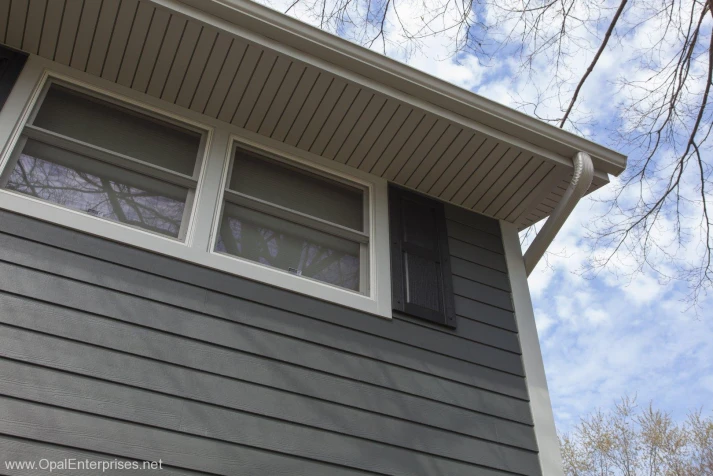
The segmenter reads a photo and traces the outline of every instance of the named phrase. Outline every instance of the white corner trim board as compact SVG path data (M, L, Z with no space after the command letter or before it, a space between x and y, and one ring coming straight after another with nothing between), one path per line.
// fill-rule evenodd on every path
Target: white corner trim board
M578 152L572 160L574 167L572 179L561 199L525 253L524 260L526 275L529 276L579 201L590 187L594 174L594 167L591 157L586 152Z
M506 260L511 286L513 304L521 347L524 368L534 425L534 429L539 452L539 458L542 474L549 476L563 476L562 462L545 372L536 326L533 307L527 281L527 277L517 229L514 225L500 220Z

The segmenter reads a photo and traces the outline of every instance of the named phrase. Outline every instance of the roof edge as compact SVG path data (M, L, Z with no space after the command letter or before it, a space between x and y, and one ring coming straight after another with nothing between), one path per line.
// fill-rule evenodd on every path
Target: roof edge
M283 43L365 77L424 100L494 129L521 139L565 157L572 157L579 151L590 153L596 169L617 176L625 169L627 157L623 154L542 121L418 70L412 67L307 24L264 6L248 0L174 0L243 27L258 34ZM165 6L166 1L154 1Z

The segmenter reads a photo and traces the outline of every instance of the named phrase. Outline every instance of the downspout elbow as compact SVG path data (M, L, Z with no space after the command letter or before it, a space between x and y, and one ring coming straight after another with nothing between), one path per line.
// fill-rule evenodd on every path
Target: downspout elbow
M584 195L591 185L594 173L594 168L590 155L584 152L578 152L573 159L574 170L572 179L562 198L525 253L524 258L526 272L529 276L579 201Z

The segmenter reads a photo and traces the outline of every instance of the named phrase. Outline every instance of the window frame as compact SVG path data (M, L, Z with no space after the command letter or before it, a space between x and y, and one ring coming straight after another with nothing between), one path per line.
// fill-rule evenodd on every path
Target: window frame
M70 228L116 242L217 270L388 319L392 318L387 180L278 141L167 102L121 85L31 54L0 114L0 175L4 172L11 154L46 82L50 77L117 100L122 106L131 105L143 114L149 113L163 120L169 119L180 126L187 124L205 132L205 143L185 240L181 241L143 229L98 217L5 189L0 189L0 208ZM364 210L370 240L367 253L362 253L368 262L368 293L364 294L215 251L213 246L222 213L228 166L232 161L234 143L290 165L365 188L368 205Z
M198 185L205 159L209 137L209 129L167 115L114 93L102 91L92 87L88 87L75 80L69 80L48 71L42 78L38 94L33 100L28 114L19 130L19 136L15 142L7 159L0 162L0 189L4 190L9 176L7 171L16 165L28 140L32 140L90 158L100 163L122 168L146 177L188 189L180 226L177 236L175 237L118 221L100 217L93 218L114 222L121 225L183 242L185 241L193 221ZM195 165L191 176L146 162L142 160L37 126L34 122L50 89L54 84L96 101L105 103L183 130L194 132L200 135ZM40 198L24 195L30 198L52 204ZM69 208L58 204L53 204L64 209Z
M226 202L252 210L262 214L276 217L318 231L359 243L360 247L360 271L359 294L370 296L372 279L371 273L373 258L371 254L374 247L371 242L373 217L370 208L373 184L369 182L293 157L286 158L284 153L280 153L236 135L231 135L227 159L225 163L220 190L221 195L214 220L211 236L211 253L234 260L245 261L275 270L288 275L293 273L223 252L215 251L219 230L223 216ZM326 180L338 182L362 191L363 232L361 232L294 210L251 196L230 189L229 184L234 169L236 152L238 148L254 154L260 159L264 159L298 169L310 174L322 177ZM350 292L356 292L339 286L304 276L298 277Z

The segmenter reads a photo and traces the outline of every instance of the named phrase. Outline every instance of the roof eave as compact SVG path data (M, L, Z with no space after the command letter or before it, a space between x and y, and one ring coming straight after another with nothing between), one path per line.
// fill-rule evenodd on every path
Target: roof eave
M186 14L202 20L197 11L203 12L276 42L264 46L274 48L280 44L307 54L300 59L307 61L312 57L352 72L365 79L374 81L412 97L418 98L508 136L527 142L548 153L543 154L560 162L564 158L568 163L577 152L586 152L591 156L596 170L617 176L623 171L626 165L626 156L620 153L561 129L432 76L392 59L248 0L151 0L157 4L175 10L182 4L191 8ZM374 86L367 81L365 87Z

